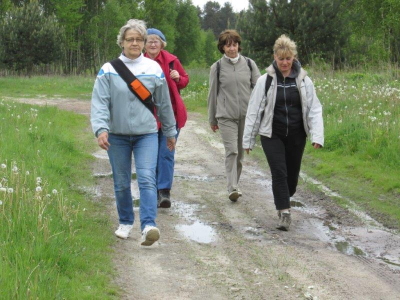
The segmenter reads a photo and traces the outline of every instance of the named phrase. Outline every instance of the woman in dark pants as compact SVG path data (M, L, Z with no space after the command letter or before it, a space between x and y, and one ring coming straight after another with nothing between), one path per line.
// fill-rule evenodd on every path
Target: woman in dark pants
M301 164L307 136L309 137L314 148L317 149L323 146L324 141L323 128L322 107L316 95L313 83L297 60L297 53L296 44L283 34L276 41L274 47L274 61L267 69L267 73L258 80L251 97L246 117L243 141L243 147L247 153L254 147L256 134L260 134L261 143L271 170L273 195L279 219L278 229L287 230L291 224L290 199L296 191Z

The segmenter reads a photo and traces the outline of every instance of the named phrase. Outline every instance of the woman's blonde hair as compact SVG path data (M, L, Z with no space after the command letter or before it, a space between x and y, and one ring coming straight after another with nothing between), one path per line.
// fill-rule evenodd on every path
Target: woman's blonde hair
M283 34L276 40L273 49L275 55L280 56L285 56L290 55L296 58L297 58L297 48L296 43L284 34Z

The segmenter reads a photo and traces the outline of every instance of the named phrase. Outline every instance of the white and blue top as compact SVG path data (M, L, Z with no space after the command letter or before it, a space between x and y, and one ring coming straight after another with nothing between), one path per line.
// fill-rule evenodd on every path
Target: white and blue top
M139 135L158 132L158 126L155 118L150 111L128 88L126 83L115 70L109 62L103 65L98 74L93 88L91 106L91 122L93 131L97 137L102 132L107 131L114 134L127 135ZM162 125L163 134L168 137L172 137L176 135L176 124L174 114L172 108L167 83L163 71L157 62L145 57L141 54L137 59L132 60L123 55L119 57L133 74L141 81L152 94L158 117Z

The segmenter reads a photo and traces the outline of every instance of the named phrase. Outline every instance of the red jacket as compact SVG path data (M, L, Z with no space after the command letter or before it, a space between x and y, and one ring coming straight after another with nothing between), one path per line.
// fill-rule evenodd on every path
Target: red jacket
M170 96L171 102L178 128L183 128L187 120L187 111L184 103L179 91L187 86L189 79L188 75L182 66L178 58L165 50L161 50L159 54L155 59L155 60L161 67L165 75L169 89ZM170 69L169 65L172 60L174 63L174 69L179 73L180 77L179 83L170 78ZM143 54L147 57L149 57L147 53Z

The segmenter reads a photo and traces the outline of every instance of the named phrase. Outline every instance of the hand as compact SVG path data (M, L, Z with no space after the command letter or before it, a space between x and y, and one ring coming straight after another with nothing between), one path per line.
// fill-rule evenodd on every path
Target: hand
M102 149L107 150L108 150L110 145L108 141L108 133L107 131L103 131L98 137L98 144Z
M171 151L173 151L175 147L176 141L175 137L167 137L167 148Z
M321 145L317 143L313 143L312 146L313 144L314 149L322 148L322 146Z
M253 149L244 149L247 154L249 154L249 152Z
M210 125L211 128L213 132L215 132L219 129L218 125Z
M180 77L179 73L175 70L171 70L170 75L171 79L176 80L174 81L179 82L180 78Z

